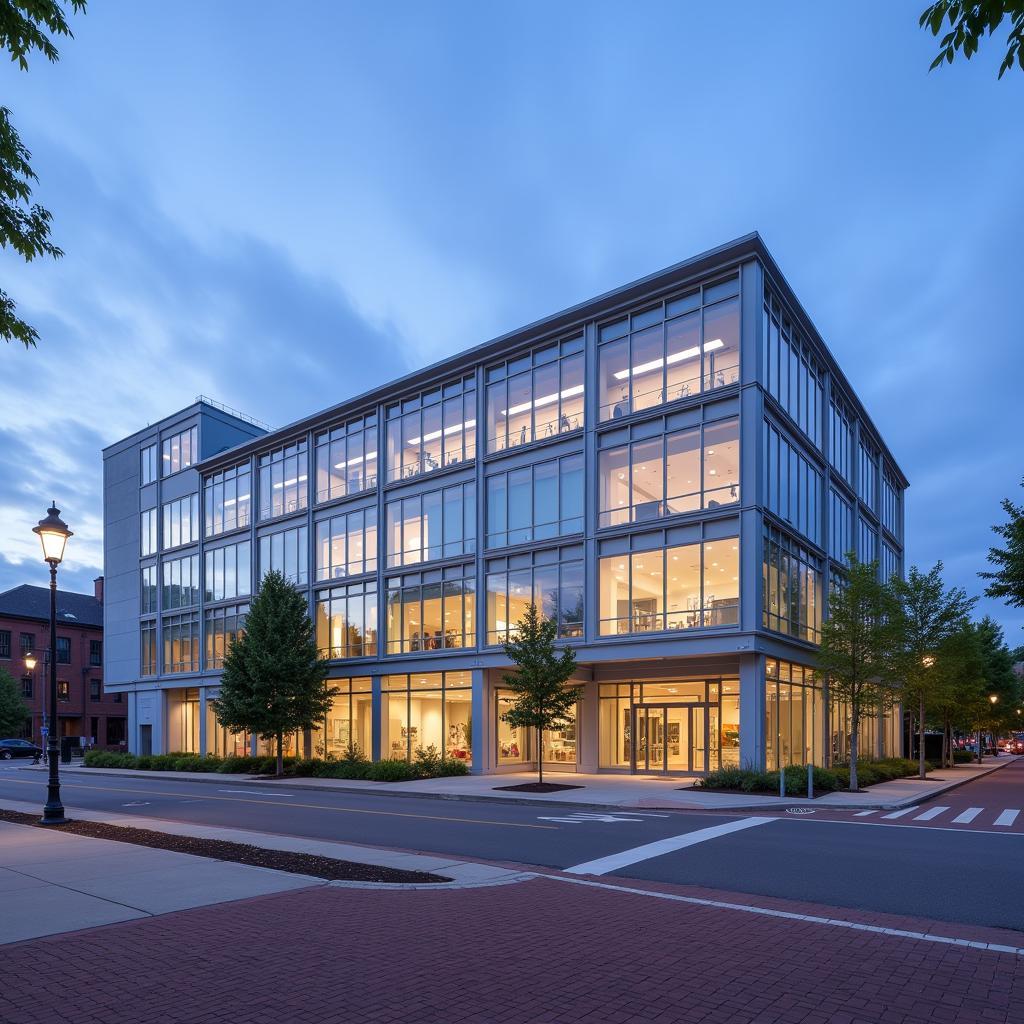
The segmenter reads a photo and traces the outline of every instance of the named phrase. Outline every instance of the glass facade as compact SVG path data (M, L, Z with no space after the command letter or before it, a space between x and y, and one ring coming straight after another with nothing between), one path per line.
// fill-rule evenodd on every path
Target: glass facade
M322 520L316 523L316 577L318 581L344 578L377 571L377 512L375 506L337 515L328 520Z
M603 528L739 503L739 418L731 418L601 450L599 457L599 509L598 526Z
M584 527L584 460L581 454L541 462L528 466L488 476L486 483L487 495L487 547L492 548L545 540L565 535L582 532Z
M140 568L140 610L142 614L155 613L157 609L157 565L151 565Z
M157 478L157 445L153 444L141 449L140 458L140 466L141 484L144 486L154 482Z
M205 551L205 581L204 598L208 603L250 595L252 591L251 568L251 545L249 540Z
M739 622L739 540L733 537L654 550L602 557L599 564L600 633L603 637L659 631L735 625Z
M376 487L378 470L378 438L376 414L370 414L317 434L316 441L317 502L324 502L360 493Z
M199 555L192 555L177 559L164 561L162 565L163 584L162 599L162 609L167 610L194 606L199 603L200 580L199 573Z
M852 468L853 464L853 424L849 414L841 403L833 399L830 406L829 457L831 467L849 483L853 482Z
M767 507L813 543L819 544L821 535L822 477L811 461L774 426L766 421L764 431L764 451L763 484Z
M438 672L385 676L382 681L381 752L383 758L411 759L417 751L433 748L440 754L472 763L472 727L471 676L469 672Z
M388 502L386 506L386 546L388 567L406 566L434 560L472 554L475 550L476 522L475 483L462 483Z
M784 310L778 298L766 288L762 336L762 355L764 382L767 391L817 448L821 449L822 439L823 392L820 367L807 339Z
M822 613L822 570L819 558L786 534L769 527L764 533L764 550L762 603L763 625L768 629L815 643L819 639Z
M864 518L860 518L858 524L857 556L860 562L867 563L878 561L877 533L871 523Z
M766 763L768 770L778 771L781 766L810 764L824 766L824 699L820 683L816 681L810 667L774 659L767 659L765 673L765 731Z
M308 470L307 441L303 439L294 443L259 456L259 517L261 521L298 511L308 506Z
M308 560L308 527L302 526L263 535L259 539L259 566L260 580L268 571L277 571L282 573L286 580L299 587L304 587L309 583Z
M163 673L168 674L191 672L197 672L199 668L200 637L198 612L166 616L162 620L163 652Z
M205 668L214 669L222 667L224 657L233 639L244 632L245 618L249 608L248 604L240 604L207 609L204 614L205 644Z
M337 691L332 698L332 706L322 727L312 731L312 752L315 757L342 758L353 748L369 759L372 753L372 688L370 676L340 679L330 679L326 682L331 689Z
M473 566L454 566L443 569L403 575L387 580L387 654L469 648L476 646L475 625L475 583Z
M865 505L873 511L877 511L876 501L877 497L876 483L877 467L877 456L873 450L862 441L859 446L858 478L857 485L858 496Z
M476 394L474 377L468 376L386 407L387 435L388 481L413 479L421 474L460 464L476 458Z
M882 494L881 517L882 525L893 536L899 539L901 535L902 514L901 503L901 489L889 471L885 470L882 475Z
M374 656L378 653L377 634L377 584L375 580L322 590L317 593L315 619L317 643L322 657L334 659Z
M851 503L834 488L830 488L829 554L835 560L846 565L848 554L854 551Z
M140 622L140 673L143 677L156 675L158 670L157 659L157 625L155 620L148 620Z
M163 549L166 550L198 541L199 537L198 492L163 504Z
M158 511L155 507L141 511L140 526L141 545L140 552L142 556L149 556L155 554L158 548L158 532L157 521Z
M691 292L598 327L600 396L599 419L605 422L739 382L739 298L739 278L734 277Z
M544 616L557 624L557 637L579 639L584 636L584 565L581 548L539 552L517 559L494 559L489 561L489 569L486 579L487 601L487 644L492 646L504 643L515 633L515 627L532 601Z
M249 463L229 468L207 477L204 481L204 505L205 535L208 537L249 526L251 513L251 471Z
M189 467L199 459L198 445L198 428L195 426L162 440L162 475L166 477Z
M499 452L581 429L584 419L585 364L583 335L579 334L569 339L538 349L512 360L489 367L486 371L487 389L487 452Z

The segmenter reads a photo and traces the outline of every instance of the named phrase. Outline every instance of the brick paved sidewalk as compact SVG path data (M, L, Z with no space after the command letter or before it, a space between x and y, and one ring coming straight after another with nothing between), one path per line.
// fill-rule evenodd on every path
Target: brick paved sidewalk
M537 878L517 885L457 891L376 891L322 888L283 894L8 946L0 951L0 1020L24 1024L105 1024L116 1019L121 1024L278 1024L285 1022L364 1024L699 1024L915 1024L1020 1021L1024 1000L1024 957L766 917Z

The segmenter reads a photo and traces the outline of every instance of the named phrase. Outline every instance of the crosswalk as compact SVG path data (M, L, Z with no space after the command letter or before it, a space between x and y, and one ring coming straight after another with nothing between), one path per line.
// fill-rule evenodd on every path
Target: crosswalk
M944 826L951 825L973 825L974 827L1013 828L1023 811L1017 808L987 808L982 806L956 807L937 805L923 809L917 806L890 811L886 811L874 809L855 812L854 818L873 818L878 822L900 820L901 824L924 823Z

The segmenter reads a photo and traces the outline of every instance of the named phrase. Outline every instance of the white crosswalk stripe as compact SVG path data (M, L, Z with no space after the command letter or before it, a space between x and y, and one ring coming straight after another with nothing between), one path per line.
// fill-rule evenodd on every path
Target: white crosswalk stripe
M918 815L913 819L916 821L927 821L933 819L949 809L949 806L936 806Z
M972 807L953 818L953 823L960 824L967 824L973 821L984 809L983 807Z
M994 823L997 826L1003 826L1007 827L1012 826L1020 813L1020 809L1005 809L996 819Z
M894 811L890 813L883 815L883 819L894 819L899 818L917 809L914 807L909 807Z
M856 812L855 816L860 817L864 817L874 815L876 812L876 810L866 810L862 811Z

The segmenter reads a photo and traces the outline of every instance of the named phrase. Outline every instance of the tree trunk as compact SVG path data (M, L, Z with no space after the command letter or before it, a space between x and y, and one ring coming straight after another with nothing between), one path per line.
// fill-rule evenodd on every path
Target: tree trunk
M857 776L857 767L859 722L853 720L852 725L850 739L850 777L849 788L851 792L855 792L859 788Z
M919 776L923 781L926 777L925 748L925 721L924 717L925 709L924 700L921 696L919 703L918 739L919 745Z
M279 732L277 734L277 760L276 773L277 777L282 777L284 774L283 757L283 733Z
M537 750L539 777L539 784L543 786L543 756L542 731L538 726L537 731Z

